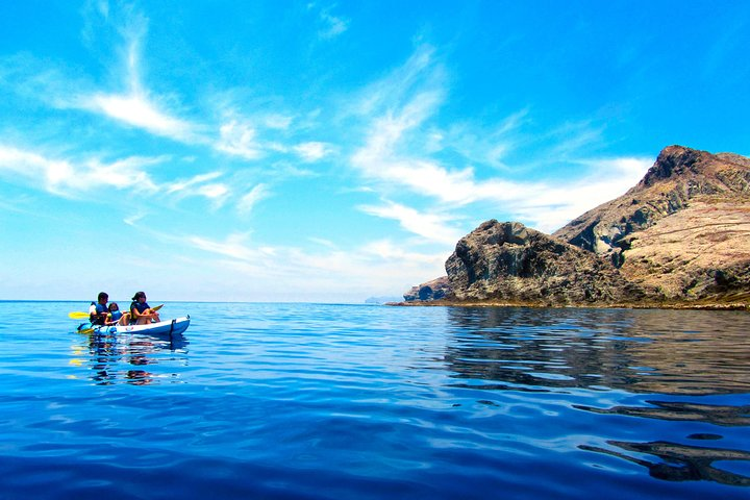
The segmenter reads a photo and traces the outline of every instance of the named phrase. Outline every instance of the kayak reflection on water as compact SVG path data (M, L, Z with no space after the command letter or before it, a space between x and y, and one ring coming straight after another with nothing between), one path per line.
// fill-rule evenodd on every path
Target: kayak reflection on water
M187 364L187 347L190 343L181 335L175 336L171 339L154 336L136 334L132 335L119 335L115 333L97 333L89 335L87 346L90 356L89 365L92 371L89 377L98 385L111 385L123 382L134 385L145 385L164 380L177 381L178 373L161 373L157 370L148 368L160 365L159 357L165 352L172 361L179 360L179 354L184 355L183 364ZM84 364L79 362L74 364L80 366Z

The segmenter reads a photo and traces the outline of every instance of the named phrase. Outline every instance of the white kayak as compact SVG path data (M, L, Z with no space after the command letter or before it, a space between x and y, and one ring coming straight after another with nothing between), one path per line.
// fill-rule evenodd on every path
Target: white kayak
M181 334L186 331L190 324L190 316L189 316L154 323L138 325L122 325L96 326L88 324L83 324L78 328L79 332L96 333L102 334L105 333L120 333L162 335L174 335Z

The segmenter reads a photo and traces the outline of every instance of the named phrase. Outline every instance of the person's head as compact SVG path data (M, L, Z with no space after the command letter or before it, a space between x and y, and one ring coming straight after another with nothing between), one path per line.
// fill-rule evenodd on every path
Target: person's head
M109 304L109 311L113 312L119 310L119 307L117 303L115 302L113 302Z
M146 300L146 296L145 292L141 291L139 291L133 296L132 300L138 302L136 301L140 301L141 299L144 301Z
M108 294L104 292L100 292L98 295L98 302L103 304L107 302L108 298Z

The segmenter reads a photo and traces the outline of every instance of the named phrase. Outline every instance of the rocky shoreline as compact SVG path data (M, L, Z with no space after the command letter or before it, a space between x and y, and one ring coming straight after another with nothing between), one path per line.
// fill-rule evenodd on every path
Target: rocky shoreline
M680 310L717 310L740 311L750 311L750 305L747 298L742 301L736 302L718 303L668 302L635 303L587 304L554 305L539 303L487 301L460 301L448 299L441 299L430 301L413 301L389 302L384 305L399 307L463 307L467 308L500 307L548 308L613 309L657 309Z
M730 153L715 154L672 145L662 151L644 178L624 195L585 213L550 236L515 222L486 221L459 241L454 252L446 261L446 275L416 286L404 294L404 302L391 304L409 306L580 307L739 310L750 310L750 159Z

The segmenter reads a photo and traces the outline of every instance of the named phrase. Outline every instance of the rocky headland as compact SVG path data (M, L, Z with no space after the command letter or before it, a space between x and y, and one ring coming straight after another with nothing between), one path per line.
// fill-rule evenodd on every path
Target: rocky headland
M487 221L459 241L445 265L447 275L414 287L404 295L405 304L422 305L453 304L496 305L631 307L750 308L750 159L730 153L713 154L678 146L670 146L663 150L642 180L622 196L585 213L551 235L547 235L516 222Z

